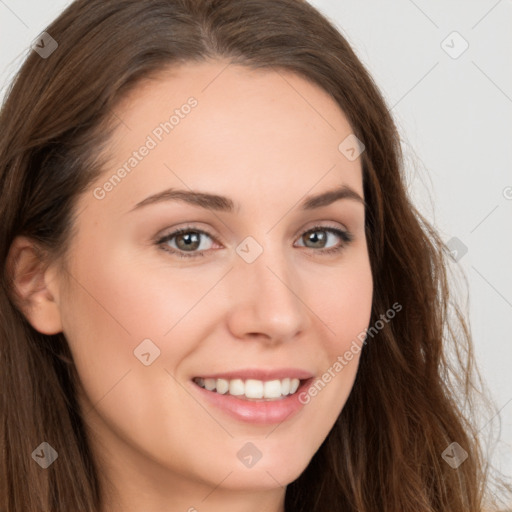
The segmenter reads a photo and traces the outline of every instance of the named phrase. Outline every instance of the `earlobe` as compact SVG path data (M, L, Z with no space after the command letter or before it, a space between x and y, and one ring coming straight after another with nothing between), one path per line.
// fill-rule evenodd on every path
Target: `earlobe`
M52 270L51 266L45 265L42 252L38 247L35 242L26 237L17 237L13 242L10 248L7 260L7 270L15 300L19 308L33 328L44 334L51 335L56 334L62 331L61 315L58 300L58 286L56 273Z

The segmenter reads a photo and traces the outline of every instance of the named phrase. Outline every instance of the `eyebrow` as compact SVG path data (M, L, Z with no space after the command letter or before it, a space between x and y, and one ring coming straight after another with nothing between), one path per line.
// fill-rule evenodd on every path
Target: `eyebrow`
M234 203L230 198L224 196L196 191L175 189L170 188L150 196L139 202L129 211L134 211L146 206L174 200L180 201L203 208L217 211L232 212L236 209L239 212L239 205ZM365 200L353 189L345 185L343 185L337 188L320 193L316 195L308 196L300 203L299 208L303 210L311 210L327 206L339 200L348 199L356 201L366 206Z

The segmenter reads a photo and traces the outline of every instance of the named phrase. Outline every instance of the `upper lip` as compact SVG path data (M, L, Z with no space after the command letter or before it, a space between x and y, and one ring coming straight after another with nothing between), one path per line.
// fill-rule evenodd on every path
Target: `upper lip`
M252 379L265 381L274 380L281 380L287 378L296 378L300 380L305 380L314 377L312 373L306 370L297 368L276 368L272 369L256 368L249 368L213 374L202 374L196 376L201 378L222 379L228 380L239 379L243 380Z

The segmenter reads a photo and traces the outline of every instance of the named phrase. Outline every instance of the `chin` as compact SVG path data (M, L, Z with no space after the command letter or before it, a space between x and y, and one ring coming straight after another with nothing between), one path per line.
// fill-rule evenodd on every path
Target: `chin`
M263 461L263 457L251 467L244 467L242 463L238 464L235 468L231 468L232 473L228 476L221 486L234 490L250 489L255 491L262 490L260 491L285 487L299 477L309 464L311 457L304 456L303 458L291 461L277 452L274 457L268 457L266 462ZM226 475L230 472L227 470Z

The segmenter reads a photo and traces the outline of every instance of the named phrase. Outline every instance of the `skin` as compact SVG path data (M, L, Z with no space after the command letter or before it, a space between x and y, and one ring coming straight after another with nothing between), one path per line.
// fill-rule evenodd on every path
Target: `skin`
M60 261L27 279L27 272L37 267L30 240L17 238L11 250L18 262L15 284L25 303L25 314L35 329L48 334L63 332L68 340L83 387L80 400L93 450L98 459L107 499L104 510L131 512L194 511L283 512L286 486L301 474L332 428L352 388L359 361L359 353L297 414L278 425L254 425L234 419L201 399L191 380L195 376L250 367L263 368L298 367L321 376L369 325L373 285L364 227L364 205L348 198L308 212L297 207L306 196L347 185L364 198L360 157L350 162L337 147L353 131L341 110L324 90L287 71L251 70L218 61L181 65L138 87L115 108L121 121L110 144L111 165L77 202L76 236L72 239L64 271ZM118 185L99 200L93 194L144 142L149 134L192 96L199 102ZM131 211L138 202L169 187L225 195L240 205L234 212L218 212L176 200L156 203ZM157 246L155 239L187 225L210 232L212 239L202 234L199 257L181 258L161 248L166 245L177 250L177 239ZM321 254L322 245L308 241L307 231L317 224L348 230L354 239L336 254ZM143 339L152 339L161 355L146 367L133 354ZM236 253L236 247L250 235L264 250L250 265ZM250 440L263 455L252 468L245 467L237 457L238 450ZM337 235L314 231L328 236L327 248L344 243Z

